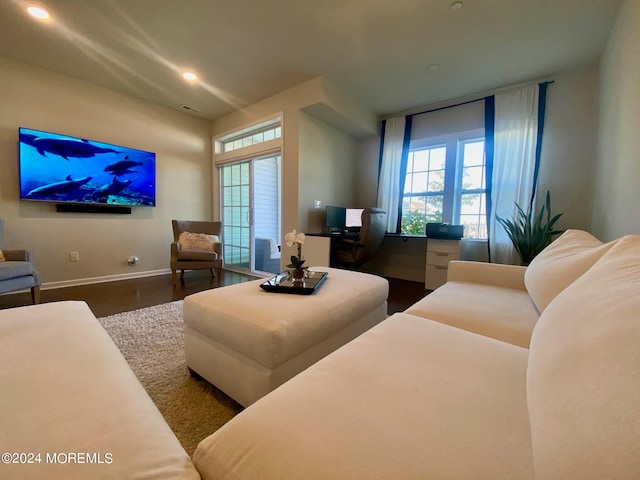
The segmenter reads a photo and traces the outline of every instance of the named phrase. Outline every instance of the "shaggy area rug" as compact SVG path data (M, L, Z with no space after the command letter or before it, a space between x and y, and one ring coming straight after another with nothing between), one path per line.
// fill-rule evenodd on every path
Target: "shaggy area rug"
M241 406L204 380L194 378L189 373L185 362L182 311L182 300L170 303L109 316L98 319L121 351L136 375L189 455L192 455L199 441L214 432L242 410Z

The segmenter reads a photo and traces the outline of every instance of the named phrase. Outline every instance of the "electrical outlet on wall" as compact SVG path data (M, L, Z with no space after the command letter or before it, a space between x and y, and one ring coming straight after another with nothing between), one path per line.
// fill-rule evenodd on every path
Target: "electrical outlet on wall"
M79 260L79 253L77 252L70 252L69 255L69 261L72 262L78 262Z

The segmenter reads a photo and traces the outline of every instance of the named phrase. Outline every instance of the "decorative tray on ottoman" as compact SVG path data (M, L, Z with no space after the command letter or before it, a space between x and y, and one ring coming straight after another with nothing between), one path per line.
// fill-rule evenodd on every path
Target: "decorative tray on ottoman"
M285 271L271 278L260 285L261 288L269 292L296 294L309 295L315 292L322 285L328 274L327 272L319 272L307 271L304 278L299 280L294 280L289 271Z

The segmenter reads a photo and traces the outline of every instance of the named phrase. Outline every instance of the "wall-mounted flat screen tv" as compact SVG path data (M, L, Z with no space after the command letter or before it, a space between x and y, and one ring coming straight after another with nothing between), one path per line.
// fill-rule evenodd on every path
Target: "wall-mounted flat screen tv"
M42 201L62 203L109 205L120 206L155 206L156 201L155 160L155 153L64 135L20 127L19 132L19 152L20 196L22 200Z

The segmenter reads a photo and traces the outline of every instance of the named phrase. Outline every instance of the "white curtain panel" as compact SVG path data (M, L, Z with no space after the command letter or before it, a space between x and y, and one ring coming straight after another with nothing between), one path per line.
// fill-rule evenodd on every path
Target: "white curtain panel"
M490 245L492 262L508 264L520 264L520 259L503 227L497 221L495 216L512 219L517 214L516 203L526 211L532 194L535 163L535 154L537 138L539 85L534 85L509 91L495 95L494 161L492 180L492 194L493 214L489 221Z
M381 167L379 177L377 206L387 211L387 232L396 233L398 218L396 212L398 212L400 191L400 176L402 155L404 136L406 124L406 119L403 115L402 117L394 117L386 120L383 148Z

